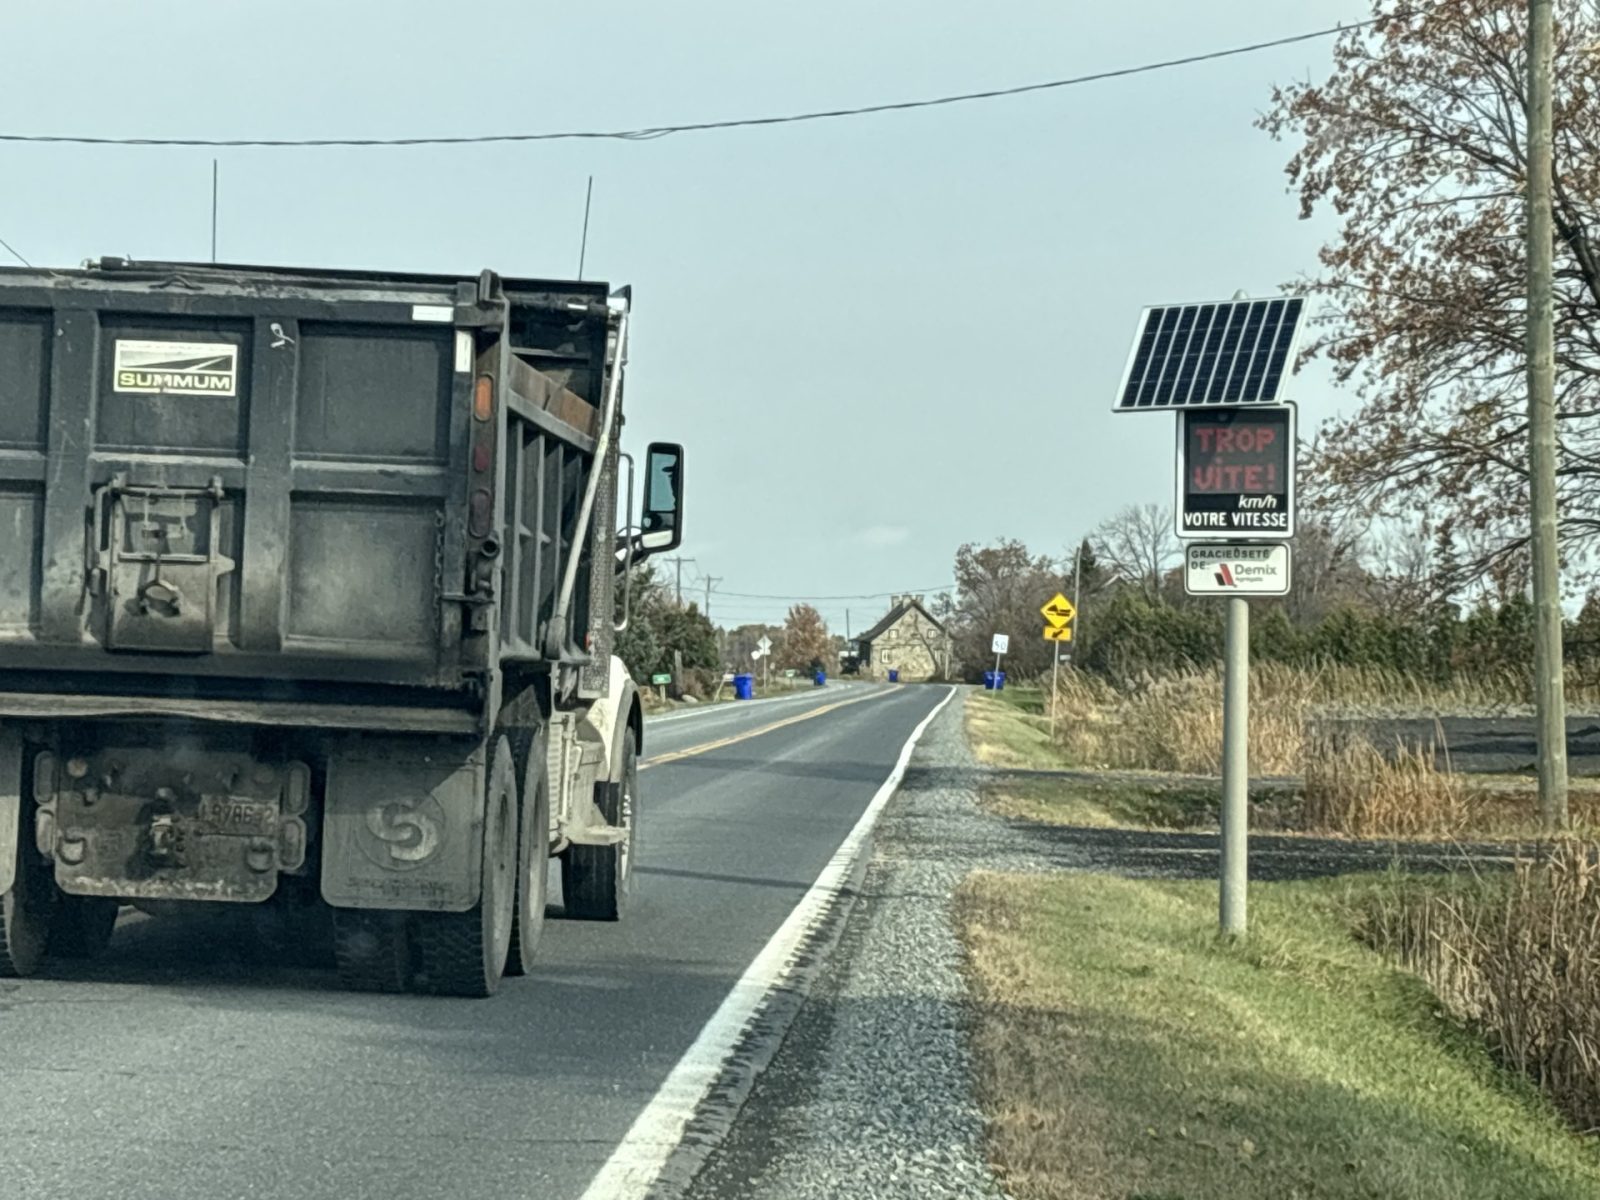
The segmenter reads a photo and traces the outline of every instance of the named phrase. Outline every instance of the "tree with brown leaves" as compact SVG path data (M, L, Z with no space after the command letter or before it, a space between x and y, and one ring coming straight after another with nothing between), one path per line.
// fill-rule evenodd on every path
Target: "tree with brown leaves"
M1500 590L1521 590L1529 535L1525 350L1524 170L1526 137L1527 0L1374 0L1375 24L1346 31L1335 46L1335 69L1327 81L1279 87L1259 125L1275 137L1301 141L1286 170L1305 217L1328 206L1341 218L1340 232L1321 252L1322 272L1306 286L1329 303L1305 356L1330 360L1337 378L1355 385L1361 404L1354 416L1329 422L1314 441L1307 481L1321 505L1363 518L1397 518L1410 528L1430 527L1440 562L1453 565L1445 590L1490 579ZM1600 1L1556 0L1555 107L1556 338L1560 529L1570 574L1591 573L1600 534L1600 257L1590 234L1600 220Z
M800 602L790 608L782 631L777 640L776 665L782 669L808 670L818 663L829 672L837 668L834 644L823 618L815 607Z

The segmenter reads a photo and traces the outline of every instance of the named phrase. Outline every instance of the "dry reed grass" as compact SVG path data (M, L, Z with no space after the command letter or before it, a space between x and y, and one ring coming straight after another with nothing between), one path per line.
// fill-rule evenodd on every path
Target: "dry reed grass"
M1251 669L1250 767L1254 776L1302 776L1305 780L1305 829L1357 836L1442 836L1463 832L1470 820L1469 794L1460 777L1435 765L1435 746L1398 743L1388 755L1359 735L1324 730L1320 719L1335 714L1481 707L1488 694L1459 689L1449 693L1389 671L1349 668L1310 671L1266 663ZM1218 669L1188 671L1116 685L1076 671L1063 672L1054 693L1059 743L1070 760L1085 766L1208 775L1219 774L1222 739L1222 677Z
M1466 830L1472 815L1468 792L1462 777L1437 765L1436 746L1397 743L1392 754L1385 754L1361 735L1322 732L1308 737L1304 755L1304 790L1301 816L1307 827L1361 837L1458 836Z
M1544 863L1519 862L1510 876L1456 878L1452 886L1441 887L1437 880L1402 879L1369 905L1362 931L1366 940L1422 977L1456 1017L1482 1030L1501 1061L1534 1079L1580 1131L1600 1133L1600 842L1558 842Z

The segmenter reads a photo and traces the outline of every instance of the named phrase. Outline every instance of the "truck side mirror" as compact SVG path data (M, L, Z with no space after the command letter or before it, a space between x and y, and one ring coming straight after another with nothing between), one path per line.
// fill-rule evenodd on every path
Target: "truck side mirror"
M653 443L648 448L646 460L644 500L639 545L643 555L648 556L677 548L682 542L682 480L683 450L681 444Z

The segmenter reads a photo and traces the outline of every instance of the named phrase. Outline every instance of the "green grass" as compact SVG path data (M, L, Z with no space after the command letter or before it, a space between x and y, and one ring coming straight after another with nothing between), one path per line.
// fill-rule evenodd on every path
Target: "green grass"
M1072 765L1061 749L1050 740L1048 722L1042 714L1042 693L1037 689L1016 688L999 692L973 692L968 694L965 710L966 730L969 744L981 763L1010 769L1061 769Z
M1425 987L1352 939L1351 924L1367 896L1386 882L1372 877L1254 887L1252 938L1237 947L1216 940L1214 883L1152 882L1084 874L1043 876L976 875L958 893L957 910L974 996L974 1044L992 1157L1017 1200L1257 1200L1391 1198L1490 1200L1600 1196L1600 1154L1567 1130L1531 1084L1496 1067L1478 1038L1449 1020Z
M1153 781L1148 785L1118 781L1090 782L1044 779L1018 779L984 789L984 802L1000 815L1038 822L1085 828L1131 828L1177 830L1212 827L1217 823L1220 795L1217 786L1198 786L1180 782Z
M1042 687L1034 686L1009 684L998 692L987 692L983 695L1029 716L1041 717L1045 716L1045 705Z

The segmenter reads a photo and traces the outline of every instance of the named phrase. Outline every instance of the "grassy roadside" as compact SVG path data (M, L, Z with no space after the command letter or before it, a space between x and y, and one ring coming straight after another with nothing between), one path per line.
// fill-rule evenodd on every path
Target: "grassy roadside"
M1073 766L1060 747L1051 741L1048 722L1043 713L1043 692L1040 688L1010 687L1000 692L975 691L968 694L964 712L967 740L981 763L1012 770L1061 769Z
M1332 751L1312 763L1310 794L1303 783L1256 779L1251 788L1251 828L1262 831L1425 839L1519 840L1539 838L1535 778L1517 776L1438 773L1414 755L1393 763L1365 745ZM1015 693L971 692L966 706L967 740L981 763L1006 771L1077 772L1073 778L1004 778L982 790L990 810L1010 818L1077 827L1161 830L1206 830L1217 826L1219 793L1215 779L1147 770L1102 770L1074 760L1065 746L1050 739L1040 690L1020 688ZM1571 805L1576 832L1600 831L1600 779L1576 778L1571 781Z
M956 899L975 1005L974 1047L993 1157L1018 1200L1286 1200L1290 1198L1574 1198L1600 1195L1600 1155L1571 1136L1532 1085L1497 1069L1480 1041L1447 1018L1424 985L1351 939L1351 916L1383 881L1370 878L1256 886L1252 894L1258 933L1243 947L1220 946L1214 939L1214 885L1140 881L1093 875L1025 877L986 875L969 878Z

